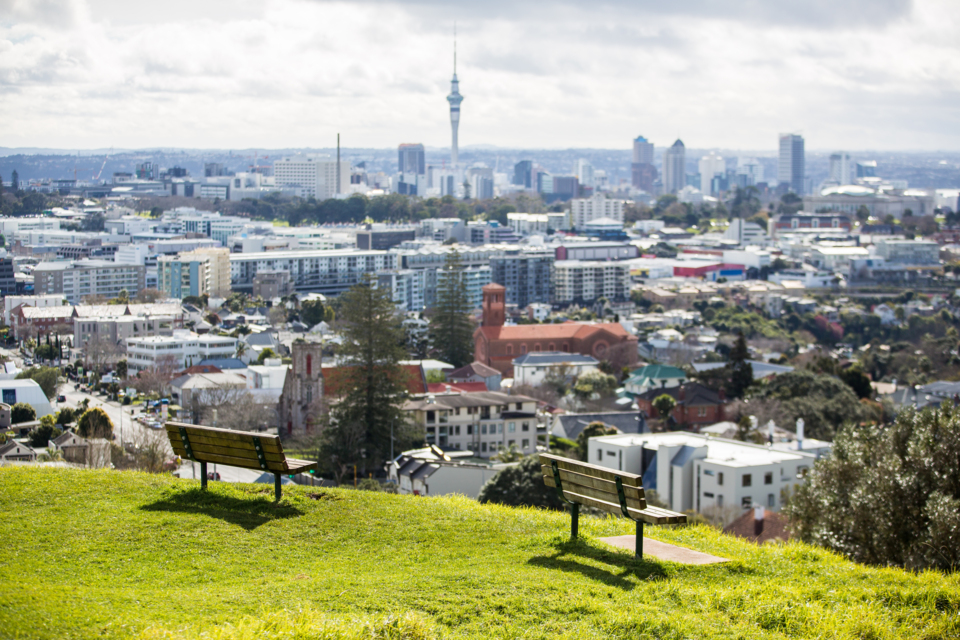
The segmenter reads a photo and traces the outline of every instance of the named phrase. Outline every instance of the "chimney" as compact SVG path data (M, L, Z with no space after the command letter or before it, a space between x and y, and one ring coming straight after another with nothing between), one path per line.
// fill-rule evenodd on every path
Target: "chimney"
M765 508L761 505L756 505L754 508L754 534L758 537L762 534L765 514Z
M804 432L804 421L802 418L798 418L796 424L797 445L797 449L801 451L803 446Z
M769 437L769 441L772 445L774 441L775 431L775 424L773 420L768 421Z

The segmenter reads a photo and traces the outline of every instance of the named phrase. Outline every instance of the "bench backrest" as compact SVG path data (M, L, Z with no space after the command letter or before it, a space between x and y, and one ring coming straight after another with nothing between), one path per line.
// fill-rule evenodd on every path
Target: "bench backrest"
M557 478L564 497L570 501L614 513L622 513L621 494L628 509L641 511L647 508L641 476L594 465L550 454L539 453L545 485L558 488Z
M201 462L214 463L279 473L288 471L287 461L279 436L215 428L178 422L167 422L165 426L174 452L182 458Z

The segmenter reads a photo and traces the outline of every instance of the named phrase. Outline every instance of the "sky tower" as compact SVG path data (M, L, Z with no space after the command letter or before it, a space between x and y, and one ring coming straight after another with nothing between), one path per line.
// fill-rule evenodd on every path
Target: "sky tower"
M451 164L454 168L458 163L458 128L460 116L460 105L463 100L463 96L459 93L458 82L456 71L456 33L455 31L454 50L454 62L453 75L451 83L451 93L446 97L450 105L450 114L452 135L451 156Z

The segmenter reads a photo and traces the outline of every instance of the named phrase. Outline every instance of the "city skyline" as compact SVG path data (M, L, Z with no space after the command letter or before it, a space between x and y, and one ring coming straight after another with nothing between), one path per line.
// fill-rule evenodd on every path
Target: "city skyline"
M562 1L550 15L539 15L528 2L511 3L509 20L499 3L482 12L465 3L318 2L278 0L264 4L209 2L197 7L175 0L163 17L145 7L123 7L114 0L55 0L39 5L18 0L0 0L0 108L17 126L7 128L0 144L7 147L82 148L250 148L321 147L342 131L345 146L387 148L410 140L445 148L450 141L448 93L451 27L459 19L459 75L469 79L470 117L459 131L461 150L482 144L506 148L628 148L638 131L662 149L679 137L695 148L776 149L776 137L787 130L804 135L808 149L949 150L960 149L960 117L949 101L960 87L955 33L960 21L945 0L784 4L777 16L760 4L732 3L723 12L706 3L685 9L613 1L588 11ZM559 36L570 45L558 49L549 43Z

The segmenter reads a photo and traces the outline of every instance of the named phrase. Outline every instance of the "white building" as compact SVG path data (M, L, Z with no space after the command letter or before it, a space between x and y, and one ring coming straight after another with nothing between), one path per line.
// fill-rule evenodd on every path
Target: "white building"
M0 402L12 406L19 402L23 402L32 406L36 412L37 419L55 412L48 399L39 384L31 379L9 379L0 381Z
M728 240L736 240L740 246L753 245L765 245L769 239L765 230L758 224L754 222L745 221L739 218L734 218L731 222L727 229L723 235L723 239Z
M570 353L560 352L531 352L513 359L514 384L524 384L532 386L540 386L551 372L562 372L569 382L583 374L597 369L599 361L593 357Z
M583 229L586 223L599 218L611 218L617 220L622 226L624 219L624 208L628 202L624 200L609 199L600 193L589 198L575 198L571 200L571 222L576 229Z
M554 304L588 303L605 296L609 301L619 301L629 299L630 277L630 266L626 261L612 262L568 260L554 262L553 269L553 289L551 300Z
M588 446L588 461L592 464L642 475L644 489L656 491L672 510L681 511L692 509L698 512L728 507L747 509L757 505L777 511L782 507L781 492L800 484L818 456L814 453L778 450L765 446L683 432L669 432L657 434L619 435L590 438Z
M517 234L522 236L531 235L545 235L549 226L549 219L547 214L539 214L510 212L507 215L509 225Z
M337 183L338 173L337 161L328 157L294 156L282 158L274 163L274 179L277 187L290 187L296 189L300 197L314 197L320 200L330 199L339 194L346 194L349 188L351 171L349 161L340 161L339 166L339 184Z
M62 294L70 303L78 303L88 296L101 296L112 299L117 297L121 291L126 291L131 298L137 295L145 286L146 269L143 265L120 264L104 260L77 260L75 261L41 262L34 270L35 291L39 295Z
M712 151L707 155L702 157L699 161L698 165L701 183L700 191L706 195L717 195L712 188L712 181L714 177L720 176L724 176L726 171L726 164L723 157Z
M353 250L321 251L277 251L249 254L230 254L231 286L234 291L252 292L254 278L259 270L283 270L289 272L291 282L297 292L315 292L327 295L337 295L360 282L364 274L374 274L398 267L398 254L374 250L367 251Z
M181 370L197 364L204 359L231 358L236 354L237 338L209 335L200 336L188 330L177 330L170 336L156 336L126 339L128 365L131 375L169 361L175 370Z
M890 263L897 263L915 265L931 265L939 263L939 246L936 242L923 240L887 239L876 241L876 253Z
M469 456L469 452L443 451L435 447L430 447L425 449L406 451L388 465L388 479L397 485L398 493L405 495L431 496L457 494L477 498L482 487L491 478L503 469L515 465L511 464L496 464L469 462L462 459L465 453Z

